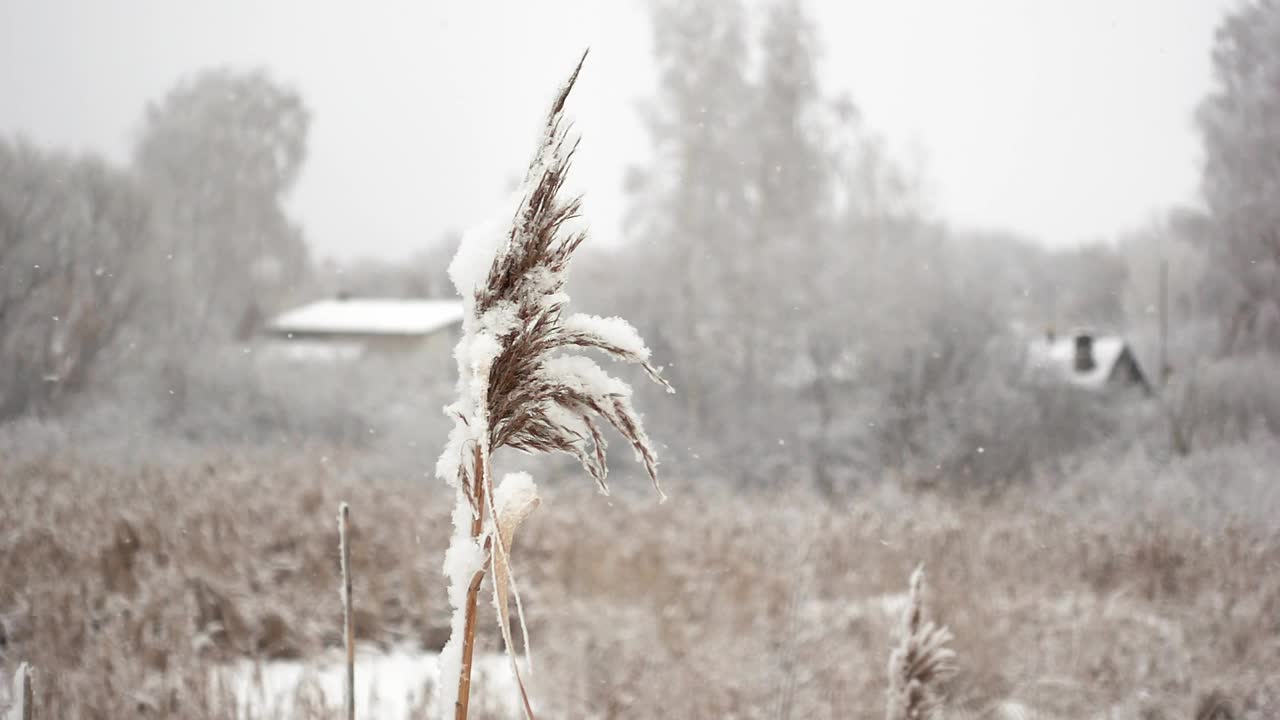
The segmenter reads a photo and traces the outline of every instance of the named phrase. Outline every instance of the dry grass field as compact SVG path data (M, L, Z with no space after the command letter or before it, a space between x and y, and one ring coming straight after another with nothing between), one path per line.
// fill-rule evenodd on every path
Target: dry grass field
M1211 528L1133 508L1065 511L1043 491L1022 490L982 501L927 493L877 492L832 504L802 491L730 495L672 476L669 503L657 504L635 477L633 494L606 499L579 482L549 489L514 550L534 642L534 688L546 718L882 718L887 660L909 573L920 562L929 570L929 611L953 630L960 672L945 686L949 717L1190 718L1215 701L1234 719L1280 717L1280 537L1273 524L1225 521ZM309 658L341 642L335 510L342 499L352 503L357 633L365 643L438 649L447 637L448 617L440 560L449 532L450 499L438 482L368 477L359 455L257 450L204 452L150 462L95 461L89 453L15 454L0 460L0 667L9 677L20 659L38 667L38 717L67 719L140 717L225 718L236 716L211 670L237 659ZM482 622L481 651L497 650L497 629Z

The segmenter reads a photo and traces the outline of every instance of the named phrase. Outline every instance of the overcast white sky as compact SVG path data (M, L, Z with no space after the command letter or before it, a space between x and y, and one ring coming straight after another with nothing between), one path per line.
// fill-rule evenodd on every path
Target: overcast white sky
M310 0L0 0L0 133L126 158L146 101L157 98L180 76L209 65L260 66L301 90L314 114L311 155L291 205L320 257L402 257L491 212L528 159L546 101L586 45L593 49L572 105L583 133L577 183L588 192L586 211L601 241L619 235L621 170L647 152L634 107L653 90L646 11L639 0L505 0L327 3ZM1190 114L1209 85L1209 51L1214 27L1231 0L813 0L825 44L824 79L830 89L849 90L866 117L897 148L922 159L934 210L957 225L1008 228L1058 246L1106 237L1143 223L1159 208L1194 197L1200 156Z

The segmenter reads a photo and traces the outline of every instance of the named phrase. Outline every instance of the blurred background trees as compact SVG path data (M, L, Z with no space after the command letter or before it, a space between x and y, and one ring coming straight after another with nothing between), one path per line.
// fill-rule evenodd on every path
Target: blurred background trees
M1139 446L1157 457L1267 440L1280 428L1280 168L1280 2L1246 2L1220 26L1214 52L1216 86L1197 114L1204 145L1203 201L1172 209L1113 241L1055 250L1000 230L952 228L929 207L924 173L894 154L850 97L829 92L817 72L823 57L812 18L801 0L680 2L656 0L651 7L656 92L641 110L652 152L627 173L626 242L616 246L588 243L574 272L575 296L634 320L680 393L676 402L649 402L669 466L694 479L711 476L741 486L802 483L836 495L885 479L979 488L1062 472L1082 461ZM375 442L391 424L385 407L406 397L384 367L366 372L358 392L352 376L290 383L264 377L245 344L265 319L291 301L322 295L444 296L452 293L444 272L458 237L444 238L408 259L314 264L284 204L306 161L310 114L300 94L260 73L214 69L185 78L146 110L128 168L44 150L15 139L0 143L0 418L65 415L68 400L96 388L95 406L122 405L190 438L304 438L311 432L338 442ZM1028 341L1081 327L1126 336L1152 382L1171 372L1155 399L1110 398L1046 384L1026 372ZM434 416L435 399L419 398L425 414ZM322 402L317 388L342 387ZM1170 332L1159 333L1162 305Z
M94 379L107 386L126 374L144 378L132 384L129 403L145 405L145 395L162 396L175 412L185 404L188 372L193 360L253 334L267 313L274 312L309 276L307 249L301 229L287 216L283 203L304 162L309 115L299 96L260 73L211 70L180 82L164 99L147 110L131 168L115 168L100 159L44 151L21 141L0 141L0 368L0 418L48 411Z
M1244 5L1219 27L1212 54L1216 88L1200 107L1198 118L1205 151L1202 190L1208 213L1204 239L1210 261L1204 284L1213 301L1225 315L1222 331L1222 352L1229 353L1261 349L1280 351L1280 2L1262 0Z
M210 338L250 337L264 313L276 310L289 288L304 278L308 269L307 248L300 229L287 216L282 206L305 161L309 114L299 95L261 74L212 69L181 82L160 101L147 109L142 133L134 154L135 166L155 205L156 268L166 281L153 289L164 298L155 304L165 312L157 321L169 335L183 344L200 343Z
M1050 322L1124 327L1125 260L1113 249L1101 247L1054 254L999 233L957 233L932 217L913 172L893 158L849 98L828 96L815 70L822 54L804 3L782 0L753 13L738 1L657 5L653 8L655 49L662 83L649 113L653 162L632 172L631 245L621 252L663 281L619 295L600 287L627 317L645 319L658 356L675 360L668 372L686 401L679 416L662 418L688 446L673 448L683 466L749 483L808 481L829 492L848 490L892 467L931 477L950 472L981 454L1000 457L1000 426L977 432L984 401L1019 382L1023 349L1006 341L1010 328L1021 321L1042 329ZM1035 409L1030 395L1005 390L1010 398L1026 397L1027 411Z
M679 413L653 402L659 426L679 428L680 446L671 449L683 469L747 483L810 482L829 492L847 491L887 473L923 482L979 483L1026 476L1103 450L1102 443L1148 443L1158 452L1187 451L1185 427L1213 427L1214 442L1248 437L1245 426L1275 434L1270 403L1209 402L1209 396L1243 396L1221 384L1246 375L1276 391L1275 380L1258 377L1259 363L1224 371L1225 353L1272 346L1280 287L1275 283L1279 195L1275 112L1280 111L1280 14L1274 1L1251 4L1221 26L1215 58L1220 87L1200 111L1206 149L1205 210L1180 207L1115 241L1053 251L1000 231L960 231L932 216L918 176L884 147L850 98L828 95L814 70L822 55L803 3L783 0L757 8L732 0L692 4L657 3L653 9L654 44L661 83L647 114L654 149L651 162L631 172L630 246L601 259L599 302L612 301L623 315L641 320L685 401ZM1047 332L1069 333L1078 328L1127 336L1152 382L1161 379L1161 342L1175 378L1163 399L1152 403L1085 396L1027 378L1026 343ZM618 255L656 281L619 294L604 269ZM1158 322L1165 301L1171 330L1162 340Z
M20 141L16 143L0 140L0 359L0 420L27 412L48 413L62 396L85 387L98 364L137 313L144 280L140 260L149 243L150 208L135 179L99 160L42 151Z

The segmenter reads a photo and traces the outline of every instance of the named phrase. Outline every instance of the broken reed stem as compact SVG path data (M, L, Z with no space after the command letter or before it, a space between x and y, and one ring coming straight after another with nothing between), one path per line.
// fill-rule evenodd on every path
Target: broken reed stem
M477 600L484 572L483 567L475 573L469 585L466 598L464 631L455 714L456 720L466 720L468 716L470 684L477 616ZM470 493L474 509L470 531L472 541L478 541L482 533L485 507L483 499L485 490L485 479L484 475L485 463L480 444L476 443L474 451L474 464L473 481Z
M17 695L17 707L19 711L12 716L17 720L34 720L34 697L32 684L33 668L26 662L20 662L18 670L14 690Z
M346 653L346 663L343 688L344 696L345 720L355 720L354 685L354 623L352 601L352 579L350 567L350 547L348 538L349 526L349 506L344 501L340 506L338 517L341 565L341 584L345 649Z

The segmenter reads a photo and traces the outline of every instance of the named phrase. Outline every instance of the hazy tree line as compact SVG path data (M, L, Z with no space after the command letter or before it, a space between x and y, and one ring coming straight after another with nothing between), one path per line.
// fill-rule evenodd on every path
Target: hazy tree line
M804 482L835 493L885 478L974 486L1059 473L1085 459L1139 448L1159 458L1274 441L1280 425L1280 84L1280 2L1259 0L1243 5L1220 25L1213 50L1215 85L1196 118L1204 144L1203 195L1110 243L1053 251L1008 233L951 228L930 209L921 175L891 152L851 98L828 92L818 74L823 49L802 1L660 0L651 5L658 91L641 110L651 141L651 160L627 172L627 242L619 248L587 247L571 282L586 306L614 310L636 322L679 391L677 401L647 402L655 437L668 439L665 461L681 473L753 484ZM167 428L190 416L225 417L208 437L272 436L275 431L363 441L401 418L371 393L321 395L333 378L267 386L243 359L232 376L208 370L229 365L225 352L288 301L339 292L427 297L451 292L443 271L456 240L430 246L410 262L312 267L302 233L281 206L305 160L309 114L301 97L260 74L218 70L190 77L146 110L128 166L36 148L22 140L0 139L0 419L67 414L70 399L104 387L125 407L150 397L152 414ZM1169 381L1152 397L1103 397L1039 381L1025 373L1026 340L1051 328L1064 334L1079 326L1127 335L1152 382L1162 377L1157 330L1163 265L1167 280ZM434 417L435 398L418 402Z
M172 413L184 410L191 361L253 331L265 311L273 310L310 270L302 231L283 213L282 202L305 161L309 114L299 95L260 74L214 70L186 79L146 110L129 165L118 168L99 158L45 150L20 139L0 138L0 412L0 419L58 412L61 401L92 384L108 384L114 374L128 372L148 378L144 391L162 398Z
M659 2L653 8L655 50L661 89L645 110L654 160L630 173L629 246L577 276L641 324L682 395L682 404L645 403L658 414L682 469L757 483L808 481L837 492L888 474L922 483L982 484L1056 474L1090 456L1106 456L1137 446L1158 457L1276 437L1280 422L1280 274L1280 5L1271 0L1246 5L1221 24L1214 46L1215 88L1197 118L1205 149L1203 203L1191 202L1112 242L1053 252L1006 233L957 230L932 215L916 174L887 151L851 99L826 92L816 70L821 54L812 20L799 0L756 4L721 0L697 3ZM1153 384L1161 379L1158 327L1161 265L1167 277L1169 382L1152 398L1098 396L1043 382L1026 374L1026 342L1037 334L1085 327L1128 337ZM619 264L643 268L649 282L618 291L608 269Z

